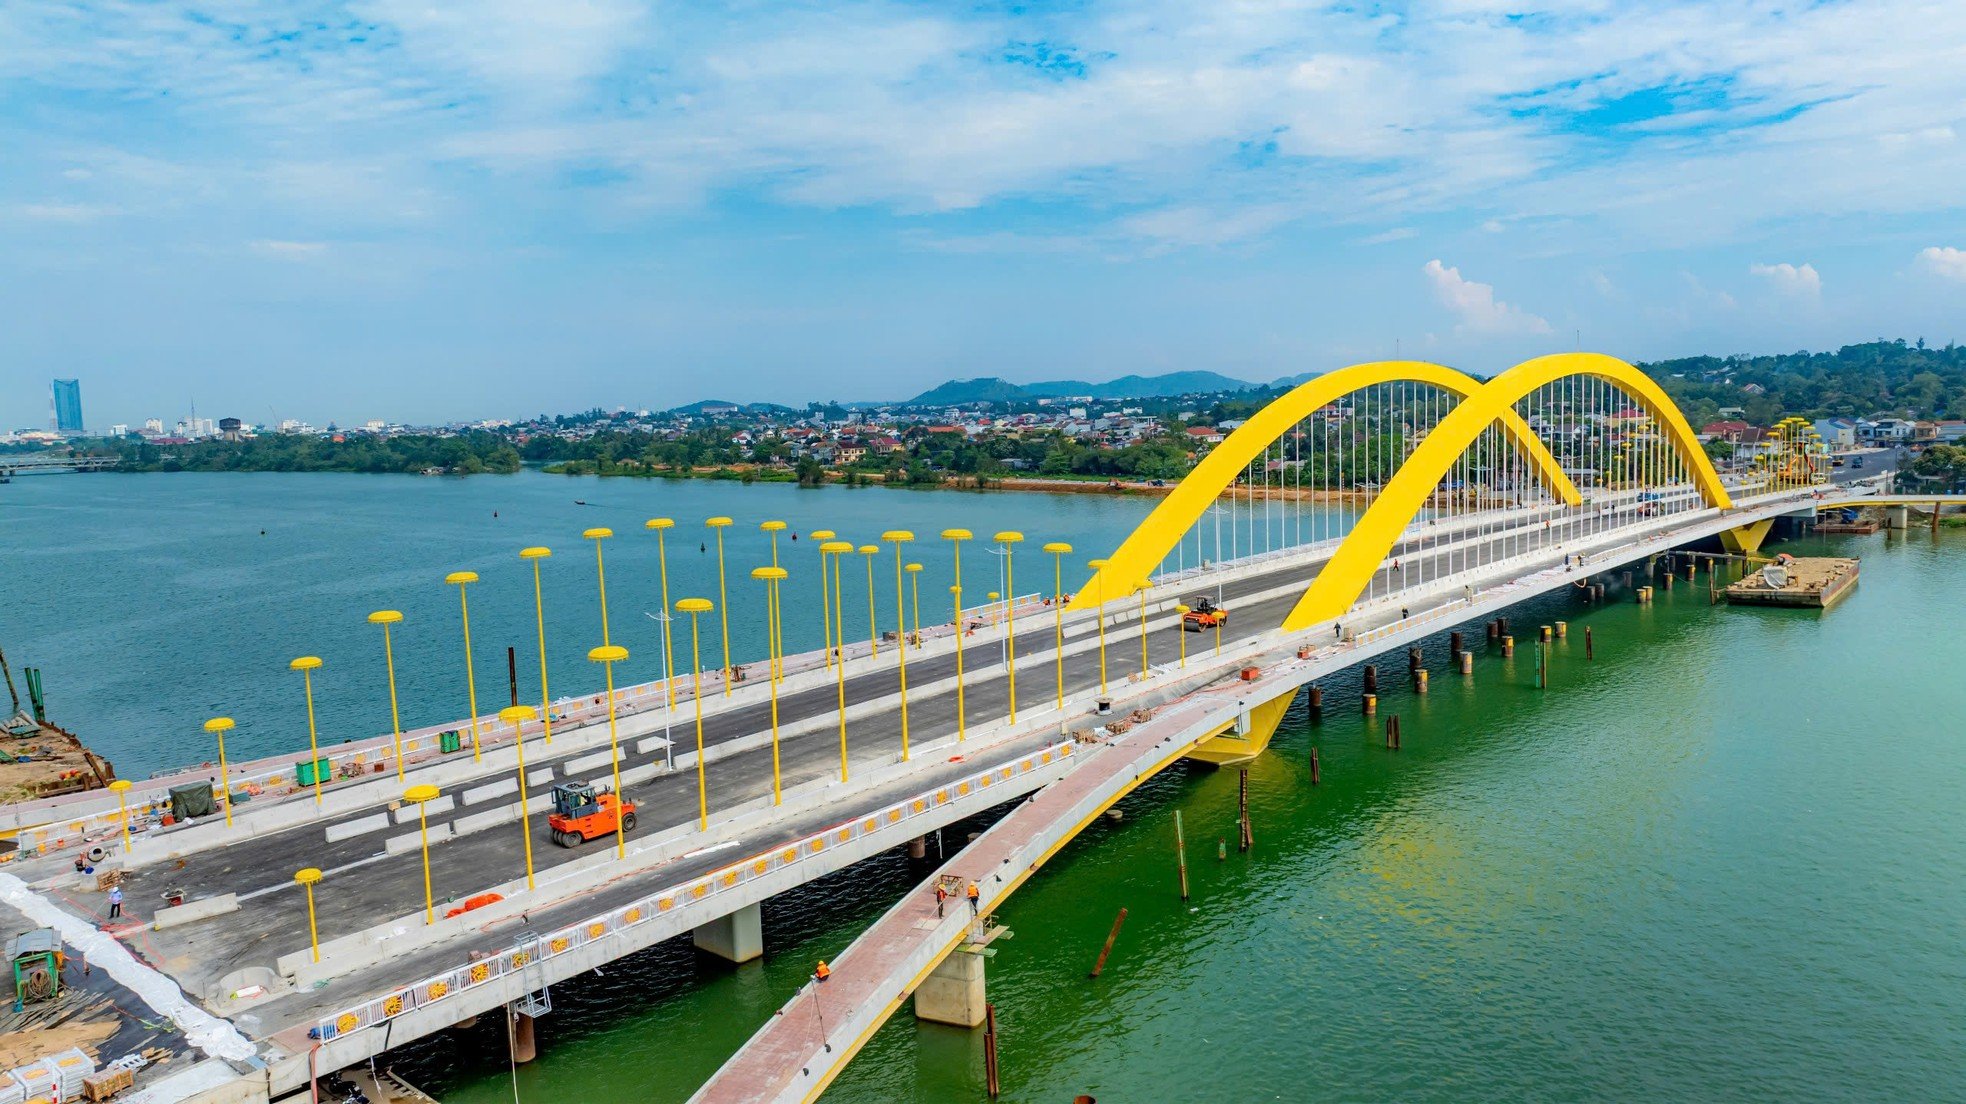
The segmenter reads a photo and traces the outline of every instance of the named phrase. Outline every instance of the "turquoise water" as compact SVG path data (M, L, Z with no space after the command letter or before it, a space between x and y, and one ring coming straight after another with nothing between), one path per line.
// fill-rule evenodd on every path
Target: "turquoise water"
M518 549L543 544L555 550L541 571L554 695L599 689L600 674L584 657L602 636L594 547L580 533L605 526L610 638L631 650L616 679L641 682L661 675L661 601L657 540L642 522L666 514L679 523L668 535L671 597L719 597L715 535L701 521L726 514L737 522L724 533L733 658L741 663L764 655L762 587L747 572L771 561L771 544L757 523L781 518L802 534L824 526L861 545L903 525L920 533L907 558L925 564L921 600L924 620L949 618L950 548L933 536L948 527L1026 530L1030 542L1012 568L1019 593L1050 588L1054 572L1036 546L1059 539L1079 546L1078 561L1105 554L1155 502L1141 497L736 484L727 482L573 478L530 473L466 478L322 474L41 475L1 487L0 644L12 664L42 667L53 721L77 732L129 777L214 757L201 721L218 713L238 720L226 750L236 759L306 748L302 682L287 661L306 653L326 660L314 681L323 742L387 733L390 721L381 633L365 616L383 607L406 614L393 633L404 727L438 723L467 715L459 598L444 575L466 569L481 575L469 593L480 707L489 712L507 693L506 647L516 647L521 698L538 697L533 575ZM791 651L821 647L816 546L781 533L779 555L794 574L785 585L784 642ZM999 587L990 551L972 543L965 554L966 599L975 605ZM848 564L848 636L866 633L864 565ZM893 564L884 556L876 576L881 627L893 628ZM704 618L706 666L718 664L722 628L714 616Z
M1966 532L1789 544L1864 556L1859 589L1830 613L1708 607L1703 587L1584 612L1557 598L1515 612L1518 625L1568 617L1549 692L1535 689L1533 655L1482 655L1470 680L1444 670L1444 646L1431 643L1433 693L1417 697L1388 679L1379 722L1357 716L1355 682L1332 682L1321 721L1298 708L1250 775L1256 848L1215 859L1215 840L1233 837L1236 776L1180 767L1152 781L1029 882L1000 914L1015 934L990 964L1007 1101L1407 1100L1959 1100L1966 1031L1966 756L1956 718L1966 714L1957 611L1966 607ZM282 709L295 637L345 672L338 708L372 715L382 672L361 614L386 601L428 625L431 662L454 660L443 571L469 566L486 575L482 645L531 630L524 581L492 583L520 543L555 543L554 569L575 567L579 526L612 523L609 586L618 627L655 605L628 559L642 512L760 517L805 506L873 534L904 516L915 530L1018 525L1033 537L1109 546L1149 504L1139 500L992 495L711 485L296 476L164 476L25 480L1 489L79 537L10 534L8 657L45 666L58 714L114 719L124 753L167 762L196 747L200 710L242 699ZM904 857L888 854L766 905L767 960L735 969L672 942L555 990L556 1011L539 1024L541 1058L516 1075L520 1101L680 1101L778 1006L820 957L831 956L921 875ZM903 1017L880 1032L826 1099L853 1102L983 1100L980 1036ZM489 1021L400 1051L397 1066L450 1104L513 1100L501 1029ZM549 613L570 637L599 624L584 559L548 592ZM1172 831L1176 808L1187 824L1193 899L1177 898ZM1103 979L1085 977L1118 908L1130 913ZM454 692L454 665L417 692L425 720ZM1385 750L1380 725L1392 713L1403 718L1404 750ZM162 518L203 514L204 534L180 534ZM695 588L715 581L691 543ZM1322 785L1308 782L1310 747L1322 760Z

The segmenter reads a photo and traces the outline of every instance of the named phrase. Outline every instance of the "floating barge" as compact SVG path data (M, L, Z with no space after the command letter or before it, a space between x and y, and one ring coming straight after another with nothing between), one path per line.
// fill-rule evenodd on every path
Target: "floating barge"
M1854 589L1859 573L1859 561L1852 558L1796 558L1784 554L1761 569L1728 586L1725 591L1728 602L1734 604L1826 609Z

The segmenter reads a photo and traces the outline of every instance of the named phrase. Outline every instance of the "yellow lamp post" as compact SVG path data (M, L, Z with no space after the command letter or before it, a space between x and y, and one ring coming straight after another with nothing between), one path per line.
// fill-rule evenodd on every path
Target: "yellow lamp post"
M126 856L132 847L129 827L129 817L126 797L127 793L132 787L132 783L126 779L116 779L110 783L108 788L117 794L119 802L119 817Z
M388 675L394 743L394 754L396 770L400 781L404 776L402 738L398 700L393 665L393 650L390 626L403 620L402 612L392 610L379 610L368 615L368 621L382 625L384 633L386 667Z
M1185 616L1192 609L1184 604L1177 604L1175 608L1177 615L1177 634L1180 640L1180 667L1185 670Z
M440 790L433 784L419 784L409 787L404 794L404 800L416 803L418 810L423 870L426 900L426 925L434 925L434 897L432 885L427 832L427 803L439 796Z
M839 566L844 555L853 551L854 546L848 541L831 540L822 544L822 577L825 572L825 555L832 555L834 575L833 586L834 609L827 614L843 629L843 588L841 584ZM843 643L839 662L835 665L837 688L838 720L841 783L847 783L849 776L847 741L846 702L844 687L844 664L843 635L838 637Z
M774 641L778 640L779 610L779 586L788 574L783 568L772 566L752 569L751 576L766 583L768 627L768 651L775 665L779 658ZM774 679L770 684L772 740L773 805L779 804L782 798L779 753L778 684Z
M323 872L317 868L310 867L296 871L293 880L304 888L307 902L309 923L310 943L312 950L312 961L317 964L320 960L314 901L313 888L323 877Z
M772 554L772 567L779 567L778 535L788 527L783 520L768 520L760 523L759 529L769 534ZM774 681L782 677L782 658L783 652L782 641L778 637L778 618L774 613L772 620L774 626L770 649L780 657L771 665Z
M870 657L878 658L878 630L876 616L875 585L873 571L873 560L879 553L878 545L861 545L857 550L865 559L867 569L868 601L870 632Z
M699 829L707 831L707 781L705 771L701 687L699 615L714 609L713 603L703 598L688 597L676 602L676 609L690 614L692 631L692 669L695 709L696 769L699 788Z
M664 614L662 622L664 652L665 704L673 710L675 685L673 655L673 643L668 612L670 608L669 591L666 563L666 531L674 527L673 518L659 517L645 521L645 528L655 532L658 540L660 591Z
M893 544L895 553L895 574L897 609L897 652L899 656L899 673L902 758L905 763L910 757L910 740L906 660L907 647L906 614L902 546L915 538L911 530L885 530L881 539Z
M598 594L603 631L603 646L611 643L605 584L604 560L602 542L614 536L613 530L605 527L595 527L583 530L582 537L594 541L596 553Z
M1096 614L1097 618L1100 677L1100 691L1102 695L1107 693L1108 686L1106 656L1106 643L1104 606L1106 587L1102 585L1099 590ZM1088 566L1096 573L1108 565L1108 560L1102 558L1088 561Z
M229 775L224 744L224 733L235 727L234 721L227 717L215 717L204 722L204 730L216 736L219 756L220 774L219 779L227 826L232 824Z
M542 702L540 713L543 723L543 733L546 744L550 746L551 732L550 694L548 687L548 672L543 615L543 592L541 578L540 561L552 555L550 548L539 546L523 548L518 555L532 563L535 583L536 625L542 688Z
M468 702L475 761L481 761L481 744L475 694L475 674L471 642L467 590L468 584L478 582L479 576L473 571L459 571L448 574L444 579L447 584L456 585L459 590L462 614L463 638L466 660Z
M1141 677L1144 681L1148 674L1149 664L1147 626L1147 608L1146 597L1151 585L1148 581L1141 581L1136 588L1139 598L1139 632L1141 651Z
M621 785L616 693L612 673L614 664L628 659L630 653L622 646L605 645L589 650L588 659L603 664L605 671L608 711L613 791L617 804L617 858L625 857L626 814L620 810L620 803L624 801Z
M922 624L920 620L919 597L919 576L924 568L920 562L909 562L905 568L909 575L910 580L912 613L914 629L911 639L915 647L919 648L923 646Z
M1012 561L1013 545L1024 540L1023 534L1016 531L999 531L992 537L1003 552L1005 571L1006 635L1006 663L1008 675L1008 722L1015 725L1017 703L1016 694L1015 665L1014 610L1015 605L1014 570Z
M725 558L723 530L733 524L732 519L726 516L708 518L704 524L716 531L718 549L719 611L722 629L723 659L723 692L726 697L730 694L733 682L728 623L728 602L725 578Z
M517 778L528 891L536 889L531 842L526 771L523 749L523 724L527 721L536 719L541 715L529 706L515 704L499 711L498 718L514 727L514 744L517 755Z
M837 537L834 531L826 529L817 529L810 534L810 539L818 544L821 561L820 577L822 586L822 626L825 663L831 668L834 660L833 652L834 644L832 628L832 604L826 562L825 543Z
M966 631L963 623L962 578L960 551L962 542L974 538L970 530L959 528L950 528L942 531L941 538L951 542L954 555L954 572L955 582L951 589L954 612L954 626L956 637L956 664L958 688L957 700L958 708L958 736L960 741L966 738L966 719L964 677L964 642Z
M322 785L316 723L311 688L311 672L323 666L323 660L314 656L303 656L290 661L290 669L303 672L310 746L310 768L313 773L313 785L317 806L322 802Z
M1043 545L1043 551L1054 555L1054 597L1053 601L1055 616L1055 662L1058 710L1063 713L1062 615L1064 604L1062 594L1062 556L1073 552L1073 546L1065 542L1051 542Z

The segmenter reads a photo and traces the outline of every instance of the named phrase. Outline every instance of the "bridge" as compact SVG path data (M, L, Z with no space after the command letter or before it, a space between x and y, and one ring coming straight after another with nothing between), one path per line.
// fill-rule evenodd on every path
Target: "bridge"
M1101 558L1023 532L868 533L857 546L826 532L781 564L739 569L737 599L776 618L783 585L825 586L828 648L744 658L748 677L726 683L695 658L716 654L725 594L677 601L674 675L646 685L613 686L620 648L592 641L600 692L358 743L317 759L313 778L295 778L293 755L221 768L242 802L185 823L163 824L166 791L208 769L6 811L18 850L0 871L0 894L25 911L77 922L96 897L68 873L68 856L95 847L124 870L129 901L182 900L123 927L139 967L183 985L203 1012L244 1028L250 1059L221 1031L209 1050L275 1099L330 1071L491 1010L514 1009L520 1058L555 983L678 935L736 962L762 953L759 902L890 848L912 849L944 825L1020 802L934 874L978 896L938 918L925 882L833 961L829 980L803 988L698 1094L703 1101L812 1099L911 994L919 1016L973 1025L981 1013L988 914L1091 820L1147 777L1186 756L1228 766L1261 754L1291 701L1322 678L1554 591L1629 596L1626 575L1695 545L1755 553L1778 517L1876 501L1889 470L1830 471L1819 446L1799 437L1753 469L1722 475L1658 385L1616 358L1568 353L1529 361L1485 381L1421 361L1376 362L1322 375L1279 398L1213 449L1124 542ZM637 827L567 849L548 842L548 785L590 781L637 804ZM954 595L929 625L911 605L910 542L952 542L956 570L926 589ZM862 594L883 605L893 636L850 639ZM1201 596L1228 615L1195 633L1182 620ZM1002 583L978 583L975 561L987 547ZM464 751L445 751L443 730L466 732ZM647 537L661 541L673 521L651 518Z
M120 463L120 457L64 454L56 455L30 453L24 454L0 455L0 483L19 475L103 471L115 469Z

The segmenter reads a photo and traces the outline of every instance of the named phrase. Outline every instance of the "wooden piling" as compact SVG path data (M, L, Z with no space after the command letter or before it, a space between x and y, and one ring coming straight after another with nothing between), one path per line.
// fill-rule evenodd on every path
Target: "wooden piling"
M1000 1093L999 1070L996 1031L996 1023L993 1003L986 1003L985 1008L986 1013L984 1043L984 1055L987 1093L991 1099L996 1099Z
M1461 631L1450 632L1450 656L1453 662L1458 663L1463 650L1464 639Z
M1181 899L1185 901L1189 899L1189 888L1185 858L1184 830L1181 811L1176 809L1174 815L1176 834L1177 867Z
M1588 662L1594 660L1594 653L1592 631L1591 627L1586 626L1584 635L1586 658Z
M1408 649L1409 672L1420 670L1424 664L1422 651L1420 647L1414 646Z
M1310 776L1311 784L1315 786L1320 783L1320 764L1317 749L1313 745L1310 756Z
M1248 771L1245 767L1239 771L1239 814L1238 818L1239 832L1239 851L1245 852L1251 849L1253 842L1253 837L1248 807Z
M1127 915L1127 908L1121 907L1118 912L1115 921L1091 971L1089 976L1095 979L1100 976Z

